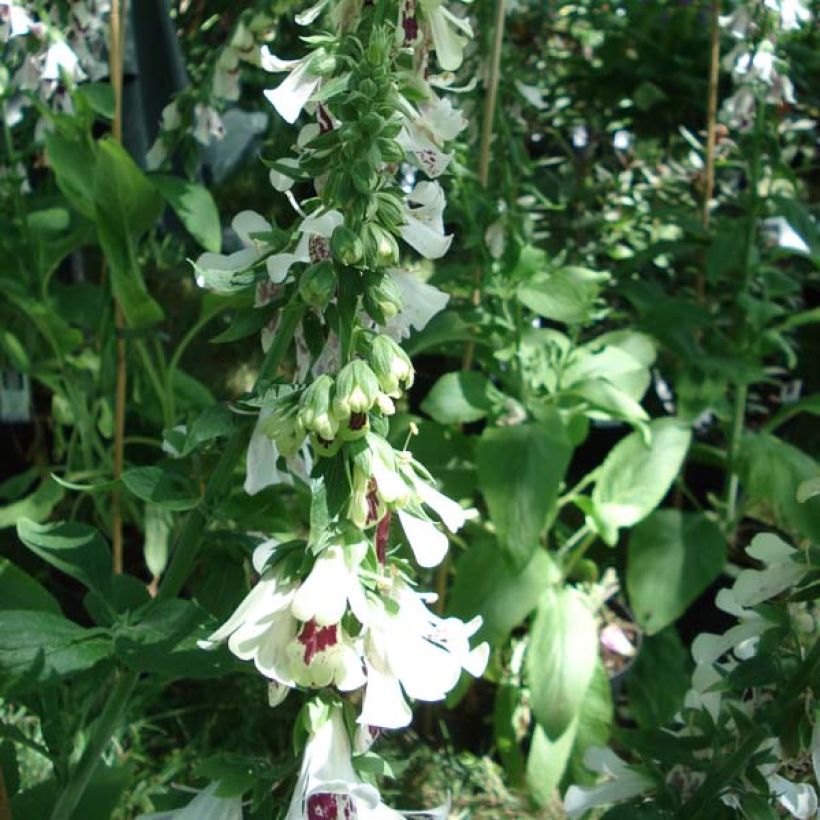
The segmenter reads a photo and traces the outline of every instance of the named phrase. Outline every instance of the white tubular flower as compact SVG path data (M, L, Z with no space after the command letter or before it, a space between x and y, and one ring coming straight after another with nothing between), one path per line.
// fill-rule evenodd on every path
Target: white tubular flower
M274 567L266 571L226 623L200 644L201 648L210 649L227 640L229 650L241 660L252 660L261 673L282 686L293 687L297 685L314 688L334 685L341 691L349 691L361 687L364 683L360 657L351 640L338 624L321 626L314 621L300 622L292 612L293 602L299 589L298 582L282 580L282 567Z
M481 627L481 618L477 617L466 624L455 618L441 618L429 611L424 603L424 596L414 591L403 580L397 580L387 597L391 605L380 602L372 604L365 641L365 662L367 669L367 682L359 724L384 728L400 728L409 724L412 715L404 696L429 702L442 700L455 687L463 669L477 677L484 673L489 656L489 646L485 642L471 650L470 638Z
M288 122L293 125L321 82L322 74L317 68L327 55L315 51L298 60L283 60L272 54L266 45L261 48L261 67L270 73L289 72L287 78L276 88L264 91L264 95L277 111Z
M79 63L78 57L65 41L59 40L51 45L46 52L41 77L42 81L58 82L66 75L71 82L82 81L86 76Z
M584 764L588 769L608 777L607 781L599 785L588 787L569 786L564 799L564 810L570 820L580 817L592 808L631 799L653 788L654 784L648 777L633 769L608 748L589 747L584 756Z
M765 6L771 10L779 14L781 28L785 31L792 31L800 28L802 24L808 22L811 18L811 14L800 0L765 0Z
M441 148L442 144L453 140L466 127L467 122L459 110L454 108L449 100L442 100L429 91L429 99L419 106L419 111L406 119L397 140L402 147L421 169L431 178L435 178L444 173L452 159L452 154L444 152Z
M400 229L400 235L410 246L427 259L438 259L445 255L451 244L453 236L444 234L443 214L446 203L444 192L438 183L425 181L417 184L414 190L406 196L405 209L405 223Z
M213 139L220 140L224 137L224 126L221 118L216 110L209 106L198 103L194 108L194 127L192 133L194 137L201 145L206 146L210 144Z
M456 16L443 6L442 0L419 0L419 6L428 22L439 66L445 71L454 71L459 68L463 60L463 53L468 39L473 36L472 29L468 20Z
M298 263L317 262L330 257L329 239L336 227L344 223L344 216L338 210L328 210L321 213L305 217L296 230L301 235L293 252L285 252L272 255L267 259L267 271L272 282L279 283L285 281L292 266Z
M817 816L818 808L818 798L815 790L809 783L796 783L789 780L780 775L774 774L767 777L767 782L772 791L778 804L786 810L795 820L811 820Z
M377 789L362 782L355 772L351 760L351 744L340 706L331 706L329 716L311 734L307 742L298 779L285 820L401 820L406 817L422 817L428 820L447 820L449 804L425 811L398 812L384 804Z
M241 796L221 797L216 794L219 786L219 782L213 782L206 788L198 792L192 801L182 808L172 811L140 815L136 820L242 820Z
M254 238L254 234L268 234L272 229L271 224L255 211L245 210L236 215L231 224L233 230L242 242L243 249L230 254L222 254L207 252L200 255L195 262L197 285L222 293L229 293L247 286L253 282L253 273L248 271L263 257L266 247L265 240Z
M310 573L297 592L292 603L291 611L301 621L315 620L318 626L326 626L340 622L348 606L360 622L365 623L367 615L367 605L359 577L359 567L369 548L367 541L361 540L351 544L329 546L320 553Z
M435 287L422 281L412 272L391 268L388 273L402 295L403 305L398 314L389 320L383 328L384 332L396 341L400 341L410 335L411 330L421 331L435 315L445 308L449 300L449 295Z

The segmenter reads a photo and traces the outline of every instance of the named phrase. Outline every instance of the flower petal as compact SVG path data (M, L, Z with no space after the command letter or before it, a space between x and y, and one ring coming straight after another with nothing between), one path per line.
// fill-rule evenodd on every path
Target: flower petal
M428 568L438 566L446 555L448 548L448 538L438 530L432 522L414 516L402 510L398 510L398 516L408 541L412 549L417 562L421 567Z

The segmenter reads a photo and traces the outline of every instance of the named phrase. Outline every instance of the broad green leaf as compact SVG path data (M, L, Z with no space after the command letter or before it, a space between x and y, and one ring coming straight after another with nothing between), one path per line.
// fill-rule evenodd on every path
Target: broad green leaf
M146 466L131 468L123 472L122 481L128 490L141 499L171 511L184 511L192 509L200 503L200 497L187 477L168 466Z
M586 750L591 747L603 747L607 745L614 716L612 696L612 686L608 675L599 657L596 663L593 675L582 704L576 723L576 733L568 768L571 782L578 783L593 782L596 778L590 774L583 763Z
M187 230L206 250L217 253L220 251L222 241L220 219L216 204L209 190L203 186L185 179L167 175L156 174L149 177L164 199L177 215Z
M795 447L772 435L748 433L742 438L738 465L741 483L746 494L745 510L748 514L770 524L775 524L788 532L801 534L815 543L820 542L820 497L816 496L799 503L797 496L802 483L816 478L820 472L820 466L812 457Z
M160 214L162 201L158 193L122 146L112 139L103 139L97 145L97 160L94 176L94 217L97 225L98 237L109 266L113 291L130 326L143 327L159 321L163 316L162 310L147 292L138 263L136 246L140 238L157 220Z
M530 688L533 713L549 739L555 741L563 735L578 717L592 679L598 658L598 633L595 619L583 596L571 586L558 590L549 589L541 598L532 627L526 661L527 680Z
M642 424L650 420L642 406L630 396L605 380L599 378L579 382L573 385L570 392L586 400L595 415L624 420L632 424Z
M680 709L685 695L690 686L690 659L674 627L669 627L655 635L644 637L638 655L628 673L626 684L629 697L629 708L631 715L641 728L653 729L671 720Z
M567 266L545 274L540 274L519 284L517 291L518 300L526 307L545 318L571 325L583 323L591 318L594 312L596 300L602 284L608 281L608 275L577 267Z
M470 548L459 557L455 570L455 579L449 600L449 614L468 619L480 614L484 622L476 639L487 640L494 646L502 646L514 628L524 621L536 607L541 596L550 584L560 579L560 574L546 551L538 549L526 566L518 573L513 571L491 539L472 542Z
M188 425L163 430L163 440L169 447L175 458L180 458L188 455L201 445L218 438L229 436L233 432L235 415L225 406L220 404L207 407Z
M84 83L78 87L76 93L84 98L94 112L109 120L113 120L115 113L115 98L113 86L107 83L96 83Z
M5 694L29 690L34 686L46 684L88 670L111 654L112 642L104 629L85 629L55 613L29 610L2 610L0 616L0 685Z
M535 422L514 426L486 428L480 437L476 450L479 485L487 504L492 521L495 525L500 547L513 569L520 569L527 565L539 544L539 539L554 513L559 488L572 453L572 449L561 421L556 418L550 423Z
M467 320L461 311L451 310L444 310L433 317L423 329L413 333L403 346L410 356L414 356L421 352L453 342L461 342L472 339L477 345L486 344L476 329L476 324Z
M436 383L421 405L421 409L436 421L442 424L456 424L472 422L483 419L504 397L484 375L473 371L459 371L445 374Z
M0 557L0 610L37 610L60 614L61 610L59 605L55 598L31 576L7 559Z
M46 519L65 495L63 488L52 478L48 478L40 484L34 492L24 498L7 505L0 507L0 529L14 526L24 517L38 522Z
M611 545L616 541L618 528L632 526L644 518L661 503L682 466L691 438L691 431L674 418L661 418L650 423L649 428L651 439L647 446L639 432L635 432L622 439L610 452L603 464L591 496L599 529L603 538Z
M820 495L820 477L815 478L804 481L799 485L797 494L796 496L798 503L804 503L809 499Z
M546 806L556 798L556 790L566 770L575 740L577 728L577 720L573 720L564 732L557 738L551 739L540 725L536 724L528 755L526 767L526 782L533 800L540 806Z
M6 329L0 329L0 350L4 354L7 361L16 371L23 373L28 373L31 369L31 362L29 355L21 341L10 331Z
M96 156L96 147L88 134L75 128L59 128L45 132L45 139L47 160L54 173L58 187L77 211L87 218L93 220L95 215L94 200L94 183Z
M647 634L654 635L681 616L692 603L720 574L726 563L726 541L719 527L703 514L669 509L655 512L636 526L630 534L628 547L626 584L630 602L635 618Z
M510 787L518 787L523 783L526 767L519 741L516 723L520 720L519 713L522 693L519 686L509 683L504 683L497 688L493 718L494 737L496 749L504 767Z
M73 577L104 598L110 594L112 573L109 547L98 530L85 524L72 522L60 522L41 525L27 519L22 519L17 526L18 536L22 542L43 559L58 569Z

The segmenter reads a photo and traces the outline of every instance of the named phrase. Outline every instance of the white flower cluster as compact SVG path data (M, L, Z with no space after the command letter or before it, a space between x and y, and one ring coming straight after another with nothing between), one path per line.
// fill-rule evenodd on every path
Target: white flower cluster
M737 41L734 47L724 58L722 67L732 75L736 88L733 94L724 101L721 117L730 127L743 131L750 129L754 121L757 106L760 101L779 106L796 103L793 85L786 73L788 66L776 50L779 32L793 31L810 20L811 15L800 0L756 0L750 3L743 0L732 13L720 18L720 25Z
M201 645L208 649L224 642L238 658L251 661L268 680L270 705L277 705L293 688L324 690L308 704L309 732L300 775L287 815L288 820L408 817L385 806L375 788L358 780L351 762L352 752L363 753L379 733L411 724L411 701L443 701L465 672L480 677L488 661L489 645L470 646L482 622L443 617L428 608L437 596L416 590L408 560L389 547L392 519L397 519L417 565L429 569L443 562L449 545L445 531L456 532L473 513L439 491L431 474L406 450L395 449L387 437L387 419L414 379L414 368L399 343L414 330L420 330L448 303L446 295L401 266L400 240L427 260L443 257L453 240L444 227L445 194L437 179L453 160L447 146L467 124L459 112L432 89L451 81L451 76L432 76L429 64L434 47L439 67L449 72L459 68L470 25L435 2L398 2L392 26L373 19L373 7L324 0L296 18L305 26L325 11L338 34L307 38L314 50L299 60L281 60L262 47L261 67L288 76L264 95L284 119L293 124L304 111L312 116L296 138L296 155L272 163L270 183L289 200L297 216L289 235L252 210L238 214L232 225L242 247L230 254L203 253L194 264L199 285L224 293L255 287L255 306L272 314L261 335L266 351L280 333L284 303L298 299L310 316L310 346L305 319L295 331L296 370L292 385L277 384L254 400L261 412L247 454L246 490L252 494L271 484L302 479L317 494L331 479L321 466L336 458L345 499L306 543L267 541L257 548L252 561L260 579L230 618ZM404 164L414 168L414 184L407 191L396 183ZM345 720L353 706L340 695L357 691L358 718ZM345 288L355 288L355 304L343 311ZM447 806L418 814L445 819ZM316 196L296 195L310 181ZM415 182L415 171L428 177Z
M14 127L23 121L27 110L33 107L30 94L57 110L72 111L72 104L70 92L76 84L85 81L97 81L107 76L107 16L110 11L110 0L79 0L72 2L64 15L56 3L46 16L30 12L30 4L1 0L0 5L0 43L4 43L4 56L0 74L0 96L5 98L4 115L7 126ZM38 120L35 136L37 142L42 137L45 120Z
M750 557L763 564L763 569L747 569L740 572L732 586L720 591L715 599L717 607L738 619L738 623L721 635L705 633L698 636L692 645L692 654L696 664L690 690L684 699L684 715L703 711L709 715L708 725L727 725L741 731L735 715L742 715L753 722L755 709L769 698L759 690L753 697L742 700L722 692L720 684L742 661L756 657L763 634L777 626L773 612L760 607L800 583L808 572L808 565L796 559L797 551L774 535L764 534L755 537L746 551ZM585 758L586 767L606 777L603 783L590 787L571 786L565 796L564 807L569 818L576 818L597 806L629 800L649 792L656 786L644 768L630 766L609 749L590 748ZM767 785L771 803L798 820L812 820L818 813L818 797L814 786L806 782L794 782L783 775L789 764L776 738L765 738L754 755L764 761L756 767L757 774ZM670 783L685 789L699 785L703 780L703 774L676 767L667 778ZM669 732L670 740L703 735L703 721L687 720L681 728ZM820 724L815 724L812 754L815 778L820 781ZM740 810L741 802L736 790L727 784L720 796L721 803ZM703 754L712 755L712 749L705 745ZM704 758L704 769L712 762L712 758ZM744 782L747 791L758 787Z

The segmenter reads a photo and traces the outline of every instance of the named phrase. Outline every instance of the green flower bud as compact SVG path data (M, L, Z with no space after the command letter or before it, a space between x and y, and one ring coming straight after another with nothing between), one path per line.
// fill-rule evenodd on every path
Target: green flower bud
M386 163L397 163L402 161L405 156L405 152L397 140L379 137L378 142L378 146L382 160Z
M383 227L374 223L370 223L365 226L363 239L366 259L370 268L374 269L398 265L400 254L398 243L395 237Z
M403 303L402 295L392 278L385 274L371 274L366 281L363 296L363 300L366 311L378 324L384 325L401 311Z
M340 225L335 228L331 237L330 244L332 254L335 259L342 264L348 266L357 264L361 259L364 253L364 247L360 238L349 228L344 225Z
M295 455L301 446L305 438L305 429L298 416L299 397L298 393L293 392L275 400L270 406L271 412L260 424L261 431L275 442L281 454L286 457Z
M332 442L336 437L339 427L338 421L331 412L332 396L334 385L332 377L324 373L318 377L304 392L300 401L299 410L299 420L307 431L315 434L326 443Z
M299 280L299 294L307 304L320 309L325 307L335 292L337 283L333 263L326 258L314 264L302 273Z
M355 187L360 193L367 194L371 193L378 183L379 179L379 172L374 168L365 160L358 160L353 165L351 171L351 178Z
M393 340L389 336L379 335L373 340L368 356L369 362L378 379L381 388L387 396L398 398L402 392L412 386L414 379L414 369L410 360L405 351Z
M310 61L309 67L309 71L314 74L320 76L328 76L334 73L336 69L337 63L336 57L323 49L319 49L315 53Z
M354 359L345 366L339 373L336 380L336 390L333 402L333 411L339 421L346 421L354 414L366 414L373 405L379 392L379 384L377 378L367 363L360 359Z

